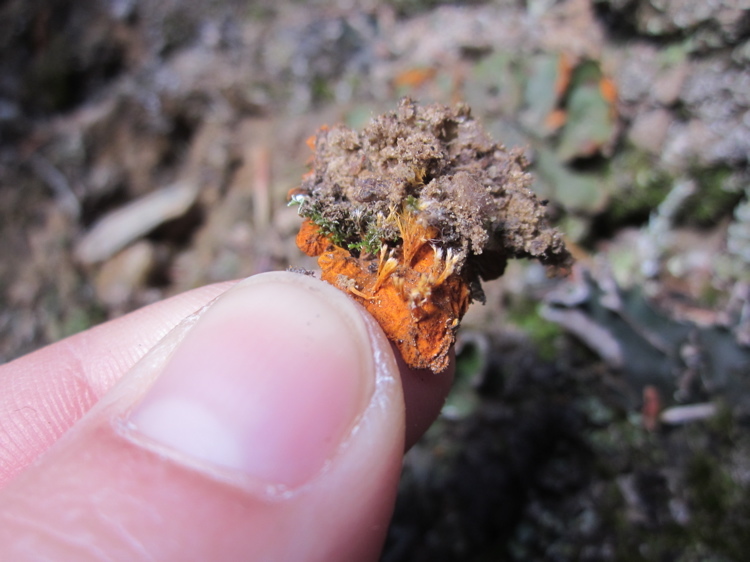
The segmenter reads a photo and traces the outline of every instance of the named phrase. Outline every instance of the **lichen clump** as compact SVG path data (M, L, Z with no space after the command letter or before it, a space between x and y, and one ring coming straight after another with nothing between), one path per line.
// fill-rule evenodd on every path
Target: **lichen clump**
M528 257L558 269L568 268L571 260L560 233L548 225L543 202L530 189L531 180L523 153L494 143L464 104L454 109L437 104L424 107L404 98L397 110L374 118L361 133L342 126L321 129L309 143L315 152L311 171L303 177L301 186L290 193L290 201L305 219L296 240L299 248L310 256L317 256L323 279L349 293L375 317L411 367L442 371L448 366L448 354L461 318L472 300L484 300L480 282L500 277L509 258Z

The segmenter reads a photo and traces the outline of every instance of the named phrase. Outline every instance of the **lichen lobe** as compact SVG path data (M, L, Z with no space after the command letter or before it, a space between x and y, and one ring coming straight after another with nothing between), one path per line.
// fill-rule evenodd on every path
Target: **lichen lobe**
M300 214L306 218L296 242L307 255L318 256L323 279L350 293L374 315L411 367L442 371L447 367L449 350L459 323L472 298L481 298L480 281L500 277L509 258L529 257L560 270L569 267L571 259L559 232L549 227L543 203L530 189L531 180L522 152L495 144L463 104L454 109L436 104L422 107L405 98L396 111L377 117L360 133L342 126L320 129L315 138L312 169L292 195L292 201L300 205Z

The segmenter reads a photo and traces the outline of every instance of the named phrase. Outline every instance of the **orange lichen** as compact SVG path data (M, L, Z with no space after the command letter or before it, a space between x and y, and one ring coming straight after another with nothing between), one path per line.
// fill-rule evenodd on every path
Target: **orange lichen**
M609 104L609 112L610 116L613 120L617 118L617 114L618 112L617 107L618 89L616 83L611 79L606 77L602 77L599 83L599 89L603 99Z
M559 99L563 97L568 89L572 78L574 67L575 67L573 57L566 53L560 53L558 60L558 72L554 88L556 97Z
M321 235L319 227L310 220L305 218L296 237L296 245L307 255L313 257L319 256L321 254L333 244L325 237Z
M551 131L555 131L562 127L566 122L568 117L567 112L563 109L558 108L550 112L545 119L544 124L547 129Z
M437 71L435 68L413 68L400 73L393 79L393 86L397 88L405 87L412 88L416 88L420 87L436 77Z
M659 425L659 418L662 408L662 400L658 389L652 385L646 385L643 389L642 421L643 428L649 431L655 431Z
M429 229L410 226L414 219L408 214L398 217L422 243L412 242L413 253L400 252L396 255L388 255L385 245L379 257L354 257L350 251L334 245L311 221L305 221L297 238L298 245L307 255L318 256L322 279L347 292L373 315L388 336L398 348L407 364L415 368L428 368L436 372L443 371L448 366L450 348L455 338L455 332L470 303L469 284L455 271L455 260L427 243Z

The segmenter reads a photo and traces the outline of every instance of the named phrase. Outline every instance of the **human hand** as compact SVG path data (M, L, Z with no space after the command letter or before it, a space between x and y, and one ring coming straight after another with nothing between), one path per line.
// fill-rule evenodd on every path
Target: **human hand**
M175 560L377 560L395 499L403 451L421 435L437 415L450 385L453 368L439 375L410 371L399 364L378 325L346 295L315 278L291 273L267 273L238 283L207 286L143 309L67 339L0 367L0 560L42 559Z

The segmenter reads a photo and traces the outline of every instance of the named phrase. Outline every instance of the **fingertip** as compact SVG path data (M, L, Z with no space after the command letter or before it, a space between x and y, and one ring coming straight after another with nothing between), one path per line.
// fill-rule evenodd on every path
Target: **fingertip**
M158 379L127 418L128 433L155 443L160 450L175 450L178 460L187 457L258 480L264 485L291 487L302 485L317 473L344 439L372 397L375 381L371 344L361 316L355 308L328 291L328 287L299 276L274 274L257 276L237 285L205 313L173 354Z

